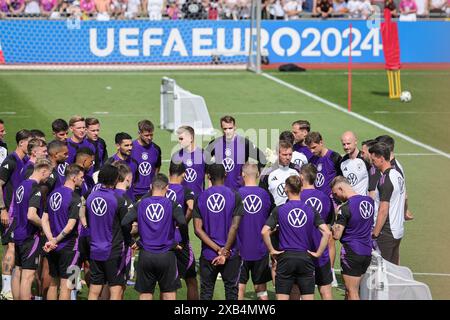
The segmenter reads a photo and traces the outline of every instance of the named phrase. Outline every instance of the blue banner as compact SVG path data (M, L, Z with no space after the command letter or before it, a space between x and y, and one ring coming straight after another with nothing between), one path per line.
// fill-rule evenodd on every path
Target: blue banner
M219 56L222 62L242 63L247 61L251 36L249 21L148 21L144 20L99 22L95 21L63 20L58 21L38 20L0 20L0 47L3 51L6 63L179 63L211 63L211 56ZM350 22L352 25L352 58L355 63L380 63L384 62L379 25L374 25L374 21L324 20L299 20L295 21L262 21L261 39L263 52L267 52L270 63L346 63L349 57ZM399 29L402 63L450 63L450 23L442 21L399 22Z

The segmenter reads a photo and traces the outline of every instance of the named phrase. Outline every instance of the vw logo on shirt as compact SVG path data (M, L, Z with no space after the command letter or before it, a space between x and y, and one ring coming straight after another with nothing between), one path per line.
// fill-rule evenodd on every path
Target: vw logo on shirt
M225 200L224 196L218 193L215 193L208 197L207 202L207 208L211 211L215 213L219 213L220 212L224 209L225 205Z
M304 226L306 224L307 220L307 216L305 212L301 209L297 208L293 208L288 214L288 221L291 226L295 228L299 228Z
M312 198L309 198L304 202L314 208L317 212L322 213L323 207L323 205L319 198L314 197L310 197Z
M52 195L49 200L51 209L54 211L56 211L60 209L62 201L62 195L58 192Z
M138 168L139 172L142 176L147 176L151 173L152 167L150 163L148 162L144 162L140 163Z
M177 199L176 192L174 190L170 189L168 189L166 193L166 197L171 200L175 202L177 201Z
M222 163L224 167L226 172L231 172L234 168L235 164L233 159L229 158L224 158L226 159L223 159Z
M372 204L370 202L366 201L361 201L359 208L360 214L363 219L368 219L372 216L374 212L374 208Z
M244 208L248 213L253 214L254 214L260 211L262 207L262 201L260 197L256 195L252 194L250 195L248 195L244 198L243 203Z
M97 197L93 199L91 203L91 209L94 214L98 216L103 216L107 211L107 205L106 200L100 197Z
M146 211L146 215L149 220L156 223L157 222L159 222L164 216L164 209L162 205L158 203L154 204L151 204L147 206Z
M323 186L325 181L325 178L323 174L319 172L320 173L317 173L315 184L316 187L319 188Z
M187 168L185 171L184 180L187 182L194 182L196 180L197 176L197 172L192 168Z
M21 185L16 191L16 203L19 204L22 202L24 193L24 187Z

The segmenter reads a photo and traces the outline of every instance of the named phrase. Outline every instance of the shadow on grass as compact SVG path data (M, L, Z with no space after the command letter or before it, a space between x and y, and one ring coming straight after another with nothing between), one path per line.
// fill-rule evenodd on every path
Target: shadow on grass
M389 96L389 92L383 91L371 91L372 96L373 95L387 97Z

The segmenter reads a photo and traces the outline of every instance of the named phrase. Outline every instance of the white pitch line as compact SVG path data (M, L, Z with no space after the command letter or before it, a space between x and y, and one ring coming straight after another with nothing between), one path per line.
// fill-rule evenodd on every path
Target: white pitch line
M130 117L134 118L139 117L146 117L149 115L147 114L112 114L108 112L106 113L94 113L93 111L93 114L97 114L102 116L105 117Z
M403 139L413 144L443 156L450 159L450 154L444 152L438 149L426 144L416 140L406 135L361 115L354 112L348 112L347 109L337 104L331 102L312 93L288 83L284 81L265 73L261 74L268 79L278 83L286 87L298 92L335 109L348 115L358 119L394 135Z
M450 114L450 112L442 111L425 111L421 112L417 111L375 111L372 113L377 114Z
M450 274L442 273L413 273L415 272L411 273L414 275L423 276L439 276L450 277ZM340 274L341 272L341 270L339 269L334 269L334 272Z
M179 71L175 72L171 71L163 72L157 72L145 71L137 72L115 71L106 71L102 72L96 71L89 72L89 71L84 72L76 71L65 71L67 72L59 71L37 72L27 72L23 71L11 72L2 72L0 69L0 76L93 76L91 75L100 76L246 76L244 75L251 76L255 75L248 72L216 72L212 70L211 72L199 72Z
M450 277L450 274L438 273L413 273L413 275L426 276L439 276Z
M328 112L309 111L278 111L276 112L234 112L231 114L236 115L253 115L251 116L258 115L270 115L289 114L324 114ZM214 113L214 112L210 114L223 114L223 112L221 113Z
M433 153L397 153L394 155L399 156L440 156L439 154Z
M302 76L318 76L341 75L348 75L348 71L343 71L339 72L307 72L293 73L289 73L289 75ZM417 71L419 72L401 72L401 75L411 76L422 75L431 75L429 76L437 75L450 76L450 72L423 72ZM352 75L355 76L386 76L386 72L385 71L373 72L360 72L353 70L352 71ZM272 73L271 71L271 74L278 74L276 73Z
M0 114L7 115L15 115L16 113L17 112L9 111L3 111L5 112L0 112Z

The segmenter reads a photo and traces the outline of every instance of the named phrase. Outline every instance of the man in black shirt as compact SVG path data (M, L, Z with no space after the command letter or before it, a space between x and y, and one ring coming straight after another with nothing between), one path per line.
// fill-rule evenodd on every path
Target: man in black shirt
M317 11L318 16L324 19L328 18L331 16L333 9L333 5L331 1L329 0L318 0L316 8L316 13Z

